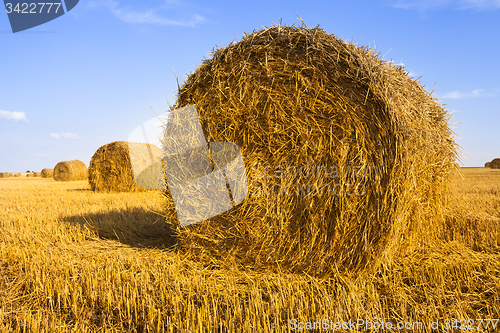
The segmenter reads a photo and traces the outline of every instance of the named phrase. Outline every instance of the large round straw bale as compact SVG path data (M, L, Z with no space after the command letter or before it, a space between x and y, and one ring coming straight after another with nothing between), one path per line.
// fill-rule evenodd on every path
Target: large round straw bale
M53 169L52 169L45 168L41 170L41 177L44 178L52 178L53 176Z
M150 153L156 156L162 154L161 149L154 145L142 143L131 143L123 141L117 141L101 146L94 154L89 165L89 183L93 191L115 192L126 191L140 191L144 189L136 184L132 168L130 154L130 147L133 148L136 159L138 154L144 153L145 161Z
M484 166L486 168L490 168L491 166L491 162L486 162Z
M500 158L497 158L493 159L490 163L490 168L495 169L500 169Z
M0 174L0 178L6 178L10 177L10 174L7 172L1 172Z
M416 81L409 77L407 71L384 60L371 50L340 40L321 29L289 26L273 26L244 36L242 40L218 49L191 74L179 92L175 108L196 104L203 130L208 142L233 142L241 148L247 174L249 188L247 198L234 209L205 221L180 229L180 247L208 260L223 259L232 256L240 265L261 266L275 265L288 270L321 275L344 269L355 270L374 269L382 262L390 263L395 253L416 247L433 239L443 213L450 173L456 169L457 147L448 123L449 113ZM167 188L167 217L175 223L175 206Z
M74 160L70 161L66 161L60 162L54 167L54 173L53 178L57 181L68 181L83 180L87 179L88 175L87 168L83 162L79 160Z

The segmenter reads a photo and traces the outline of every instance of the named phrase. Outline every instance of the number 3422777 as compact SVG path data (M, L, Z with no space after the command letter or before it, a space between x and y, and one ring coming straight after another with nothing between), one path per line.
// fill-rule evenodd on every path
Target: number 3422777
M48 13L52 12L57 13L61 6L61 2L57 3L21 3L23 4L17 3L14 7L12 3L6 3L6 12L9 14L13 12L24 14L35 14Z

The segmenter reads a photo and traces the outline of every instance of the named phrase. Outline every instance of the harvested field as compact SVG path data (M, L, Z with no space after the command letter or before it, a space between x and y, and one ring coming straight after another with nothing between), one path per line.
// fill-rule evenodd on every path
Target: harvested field
M158 192L118 193L98 193L91 191L87 181L57 182L47 179L8 178L0 182L0 332L159 332L289 332L292 318L304 322L327 318L335 322L363 319L372 321L383 320L395 324L409 322L419 325L438 320L444 332L445 319L500 318L500 171L489 169L462 169L464 179L458 175L452 179L450 206L443 216L445 226L435 246L422 248L410 255L397 254L392 269L382 266L373 274L337 273L328 278L318 278L302 273L292 274L241 266L230 256L202 266L197 258L191 257L177 247L179 240L172 236L159 213L163 210L164 202ZM475 332L492 332L492 324L483 323ZM413 332L426 331L414 326ZM370 331L361 327L358 332Z

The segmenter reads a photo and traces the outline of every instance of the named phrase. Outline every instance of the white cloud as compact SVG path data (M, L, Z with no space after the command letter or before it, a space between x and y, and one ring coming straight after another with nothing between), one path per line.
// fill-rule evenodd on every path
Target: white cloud
M78 137L78 135L73 133L59 133L61 134L55 133L50 133L50 136L56 139L62 139L60 138L67 139L74 139Z
M462 9L467 9L486 10L490 10L499 9L500 7L500 0L463 0L461 1L462 5Z
M398 0L393 3L392 7L411 10L417 10L423 12L430 10L443 9L460 9L487 10L491 10L500 9L500 0Z
M455 91L449 93L442 97L440 98L458 99L469 98L480 97L484 97L493 96L492 94L488 93L483 89L474 89L473 91L464 93L463 92Z
M23 121L27 122L28 120L26 117L24 112L19 112L15 111L9 112L11 111L6 111L0 110L0 119L3 119L17 121Z
M185 19L169 19L160 12L168 10L167 13L178 12L172 10L172 7L182 7L181 3L177 1L166 1L165 4L157 7L137 10L130 8L130 6L125 7L121 7L117 1L112 0L108 0L103 2L99 2L93 1L89 3L89 7L99 7L103 6L109 9L114 16L123 21L129 23L142 24L169 25L193 27L205 21L204 17L194 13L190 13L186 15L181 15Z

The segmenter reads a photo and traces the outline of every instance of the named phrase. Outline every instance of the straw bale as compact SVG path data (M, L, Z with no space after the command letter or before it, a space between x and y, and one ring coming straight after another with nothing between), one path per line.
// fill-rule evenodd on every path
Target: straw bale
M179 226L179 247L208 263L229 258L243 267L278 267L289 271L320 275L332 274L335 270L372 271L382 263L389 264L396 253L404 253L436 238L446 202L450 174L457 169L457 147L448 123L449 113L403 68L383 60L372 50L343 41L321 29L279 25L246 34L242 40L218 49L191 74L180 90L174 109L195 104L208 142L233 142L241 148L248 179L249 193L243 202L230 211L199 223L180 228L169 189L165 190L167 220Z
M41 177L41 173L39 172L35 172L33 173L34 177Z
M22 175L20 173L16 173L15 172L14 177L19 177Z
M102 146L96 151L91 160L89 166L89 183L93 191L116 192L140 191L146 188L157 188L157 186L148 186L143 183L149 171L145 169L158 168L162 169L161 165L150 166L147 161L150 154L157 156L162 154L161 149L154 145L139 143L131 143L123 141L117 141ZM134 170L132 168L130 153L132 148L136 163L142 153L144 158L140 159L144 161L144 165L134 165ZM136 177L141 180L139 185L134 177L134 172L141 174Z
M495 169L500 169L500 158L497 158L493 159L490 163L490 168Z
M53 176L53 174L54 170L52 169L45 168L41 170L41 177L44 178L52 178Z
M486 162L484 166L486 168L490 168L491 166L491 162Z
M54 180L59 181L66 181L85 180L88 176L88 172L87 168L83 162L79 160L73 160L60 162L53 168L54 172L53 176Z
M10 173L6 172L1 172L0 174L0 178L8 178L10 177Z
M27 172L26 177L34 177L34 174L32 173L28 173Z

